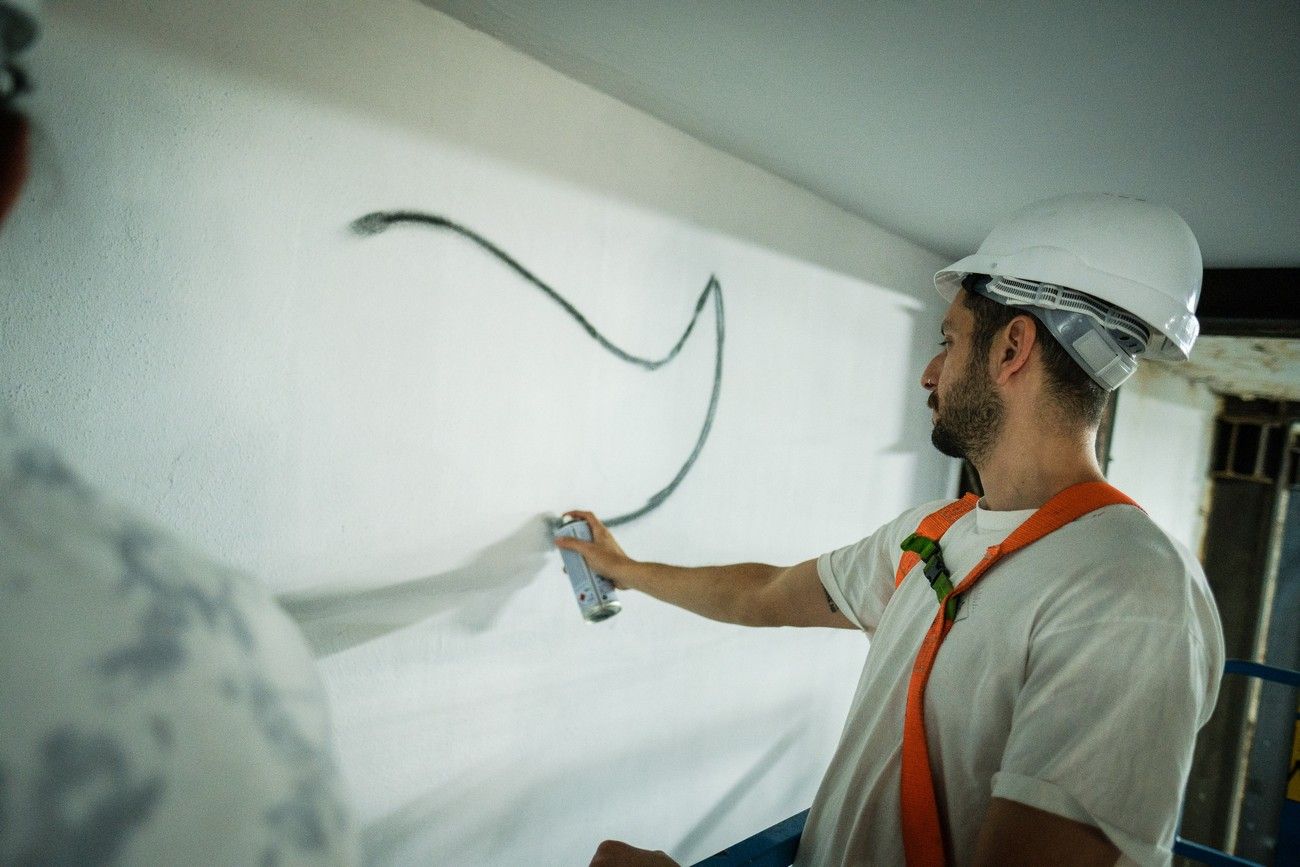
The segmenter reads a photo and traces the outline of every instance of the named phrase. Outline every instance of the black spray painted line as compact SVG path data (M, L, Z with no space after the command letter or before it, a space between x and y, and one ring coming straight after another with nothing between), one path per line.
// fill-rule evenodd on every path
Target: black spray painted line
M725 321L721 286L716 277L711 275L695 304L693 315L682 334L667 354L661 359L649 359L629 353L613 343L600 332L570 302L499 247L476 232L445 217L414 211L371 212L350 224L355 233L367 236L377 234L398 223L414 223L451 231L471 241L500 261L554 301L598 343L621 360L654 371L675 358L692 332L708 297L713 296L716 328L716 348L713 383L709 404L699 436L689 456L673 478L666 486L651 496L644 505L634 511L605 520L606 525L612 527L631 522L656 509L676 490L696 461L710 433L715 417L720 394L725 334Z

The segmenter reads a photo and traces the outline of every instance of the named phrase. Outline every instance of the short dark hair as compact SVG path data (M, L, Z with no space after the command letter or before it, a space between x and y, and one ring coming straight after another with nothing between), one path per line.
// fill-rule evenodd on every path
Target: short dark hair
M1067 352L1042 321L1035 317L1039 344L1047 378L1058 406L1069 421L1083 423L1091 427L1099 425L1108 395ZM968 275L962 282L964 292L964 305L975 315L972 341L975 359L987 359L995 335L1018 315L1033 315L1032 308L1005 305L982 294L974 288L984 275Z

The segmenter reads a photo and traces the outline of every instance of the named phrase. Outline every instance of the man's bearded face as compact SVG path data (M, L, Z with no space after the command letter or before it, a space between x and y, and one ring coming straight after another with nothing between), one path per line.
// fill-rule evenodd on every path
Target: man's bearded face
M932 444L943 454L968 460L977 466L990 454L1000 432L1004 416L1004 407L987 368L987 358L972 350L960 378L947 383L941 398L937 389L930 394L928 405L937 412L931 436Z

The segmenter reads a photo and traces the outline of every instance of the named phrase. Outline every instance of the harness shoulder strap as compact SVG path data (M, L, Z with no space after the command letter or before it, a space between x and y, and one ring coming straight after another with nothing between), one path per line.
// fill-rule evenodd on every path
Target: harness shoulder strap
M1081 517L1105 506L1122 504L1140 508L1136 502L1106 482L1090 482L1072 486L1051 499L1015 530L995 550L999 551L993 558L1004 556L1029 545Z
M960 499L947 504L923 519L913 535L927 538L937 542L957 520L972 510L978 501L978 496L969 492ZM908 550L903 553L896 571L895 588L899 586L910 571L922 560L916 551Z

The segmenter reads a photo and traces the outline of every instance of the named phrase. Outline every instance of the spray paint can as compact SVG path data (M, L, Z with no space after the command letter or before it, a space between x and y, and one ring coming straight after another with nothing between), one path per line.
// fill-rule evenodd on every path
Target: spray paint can
M603 621L617 614L621 609L621 603L617 600L614 584L596 574L576 551L560 549L560 553L571 584L574 595L584 619L592 623ZM574 518L562 522L555 531L555 536L566 536L589 542L592 538L590 527L586 521Z

